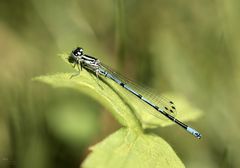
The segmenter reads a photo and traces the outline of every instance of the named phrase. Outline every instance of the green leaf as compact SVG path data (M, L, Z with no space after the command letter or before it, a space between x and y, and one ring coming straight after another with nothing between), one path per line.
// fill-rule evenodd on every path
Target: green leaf
M179 168L184 167L183 163L182 163L173 150L163 139L155 135L141 133L141 134L135 132L130 129L122 128L101 142L91 148L92 152L87 158L84 162L82 166L84 168L90 168L94 167L103 168L131 168L135 167L140 168L175 168L173 167Z
M135 97L127 96L124 90L112 81L107 79L98 79L92 74L83 69L80 75L74 78L70 79L71 73L60 73L55 75L41 76L34 79L51 85L54 87L66 87L75 89L90 96L107 108L125 128L118 131L94 147L90 156L84 163L84 167L105 167L103 168L121 166L128 168L133 167L139 163L139 167L153 167L151 166L160 167L184 167L182 163L173 150L163 139L155 135L144 134L140 122L135 114L135 109L140 108L135 104L128 104L132 98L135 103Z

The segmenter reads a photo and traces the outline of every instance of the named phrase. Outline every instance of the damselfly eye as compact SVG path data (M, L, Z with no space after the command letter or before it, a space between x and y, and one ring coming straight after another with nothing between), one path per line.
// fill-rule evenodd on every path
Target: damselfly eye
M83 54L83 49L79 47L77 47L73 52L72 50L73 55L78 56L84 55Z

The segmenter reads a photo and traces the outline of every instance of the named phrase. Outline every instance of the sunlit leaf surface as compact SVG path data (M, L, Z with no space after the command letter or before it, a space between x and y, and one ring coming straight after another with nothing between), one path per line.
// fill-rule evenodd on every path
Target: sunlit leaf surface
M84 168L90 168L94 167L103 168L123 168L121 167L127 168L131 168L135 167L140 168L155 167L168 168L173 167L180 168L184 166L171 147L161 138L155 135L141 134L135 132L130 129L124 128L119 130L101 142L91 148L92 152L84 162L83 165Z

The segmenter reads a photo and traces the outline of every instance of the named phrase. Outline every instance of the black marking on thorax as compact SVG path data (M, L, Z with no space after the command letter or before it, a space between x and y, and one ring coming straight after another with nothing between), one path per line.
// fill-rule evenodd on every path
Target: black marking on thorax
M89 55L84 54L83 57L84 57L90 60L95 60L96 61L98 59L94 57Z
M82 60L92 62L96 62L98 60L96 58L85 55L84 54L81 58Z

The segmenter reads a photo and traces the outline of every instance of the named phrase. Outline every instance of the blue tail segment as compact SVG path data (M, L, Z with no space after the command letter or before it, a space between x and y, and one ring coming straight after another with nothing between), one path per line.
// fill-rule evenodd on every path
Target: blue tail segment
M202 135L197 131L194 129L190 127L187 127L187 131L196 137L196 138L201 139Z

